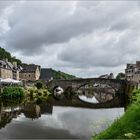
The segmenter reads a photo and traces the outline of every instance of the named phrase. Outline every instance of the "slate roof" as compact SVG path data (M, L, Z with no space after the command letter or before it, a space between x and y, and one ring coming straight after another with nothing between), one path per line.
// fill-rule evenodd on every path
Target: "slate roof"
M0 60L0 66L6 65L6 62L2 60Z
M41 68L41 72L40 79L43 80L50 80L53 76L53 70L50 68Z
M99 76L99 78L112 79L114 79L113 73L109 73L111 74L107 74Z
M109 76L110 75L107 74L99 76L99 78L108 78Z
M21 71L22 69L22 67L18 65L17 67L17 64L13 64L10 62L6 60L0 60L0 68L10 70L13 72Z
M30 65L23 64L22 67L21 73L34 73L36 70L38 66L40 70L40 66L33 64L28 64Z
M4 60L0 60L0 66L1 68L13 70L13 66L14 67L11 62L8 62Z

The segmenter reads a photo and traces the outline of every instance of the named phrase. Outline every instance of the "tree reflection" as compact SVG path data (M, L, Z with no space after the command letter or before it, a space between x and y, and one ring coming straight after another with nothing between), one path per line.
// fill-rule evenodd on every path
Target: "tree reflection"
M7 124L11 122L13 118L17 118L20 114L24 114L25 117L29 118L33 119L31 120L37 119L41 117L41 114L52 114L53 106L47 103L48 102L43 102L40 104L35 103L37 102L30 102L26 103L22 101L24 100L0 100L0 129L5 127Z

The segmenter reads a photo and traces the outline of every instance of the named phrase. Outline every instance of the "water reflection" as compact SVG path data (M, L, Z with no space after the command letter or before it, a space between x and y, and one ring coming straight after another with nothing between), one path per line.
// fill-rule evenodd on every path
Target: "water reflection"
M111 86L107 84L103 83L89 83L91 84L86 84L80 87L77 92L79 96L80 99L84 101L86 101L90 103L104 103L110 101L114 99L116 95L116 90Z
M52 114L53 106L50 104L46 102L43 102L40 104L39 105L33 102L28 102L30 103L27 103L22 106L22 110L21 111L25 116L25 117L33 119L36 119L41 117L41 114Z
M13 118L17 118L17 117L20 113L19 109L13 107L12 105L8 107L9 106L4 106L5 102L4 104L1 100L0 103L0 128L2 128L6 126L7 124L11 122Z
M40 104L39 105L34 102L30 102L22 104L21 105L19 101L15 102L13 102L13 100L3 100L5 101L0 101L0 128L7 126L5 125L11 122L13 118L17 118L22 112L26 118L31 118L33 120L38 118L41 117L41 114L52 114L52 109L53 109L52 105L48 104L47 102L43 102Z
M79 98L84 101L88 103L99 103L99 102L94 96L89 98L89 97L82 95L80 95Z
M74 108L70 107L63 107L53 106L47 102L43 102L39 104L37 104L33 102L15 104L15 106L12 102L10 107L10 101L8 107L8 101L5 105L4 101L1 101L0 104L0 139L26 139L24 138L31 139L37 139L41 138L48 139L54 138L61 139L65 138L66 139L87 138L90 138L92 134L100 131L104 129L116 118L122 115L123 113L123 109L117 109L119 108L113 109L100 109L96 110L92 109Z

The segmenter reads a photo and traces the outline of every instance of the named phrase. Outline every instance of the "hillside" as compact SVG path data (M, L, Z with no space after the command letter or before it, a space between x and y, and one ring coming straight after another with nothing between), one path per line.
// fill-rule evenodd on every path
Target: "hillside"
M18 59L17 58L12 56L10 53L11 52L6 51L4 48L0 47L0 60L3 60L8 59L9 62L17 62L17 64L22 66L23 65L28 65L23 63L22 62L22 61ZM51 69L51 75L53 78L54 79L73 79L77 77L74 76L60 71L58 71Z
M21 65L22 61L21 63L21 60L20 60L15 57L11 56L11 54L3 48L1 46L0 48L0 60L8 59L9 62L17 62L18 65Z
M53 74L53 79L75 79L77 77L74 76L60 71L52 70Z

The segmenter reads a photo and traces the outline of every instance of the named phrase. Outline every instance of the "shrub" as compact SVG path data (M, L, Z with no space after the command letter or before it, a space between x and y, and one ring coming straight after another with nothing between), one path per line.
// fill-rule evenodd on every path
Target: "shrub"
M36 89L39 89L43 88L43 83L40 81L39 81L34 85L38 88Z
M42 94L42 92L40 90L38 93L38 96L41 96Z
M32 89L30 89L30 99L33 100L33 96L34 90Z
M20 87L14 87L10 86L12 87L6 87L3 89L2 98L22 98L24 96L24 92L22 88Z

